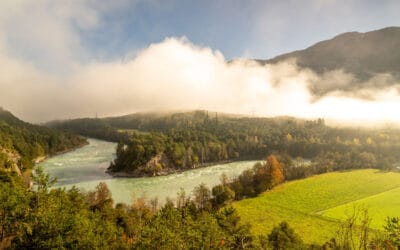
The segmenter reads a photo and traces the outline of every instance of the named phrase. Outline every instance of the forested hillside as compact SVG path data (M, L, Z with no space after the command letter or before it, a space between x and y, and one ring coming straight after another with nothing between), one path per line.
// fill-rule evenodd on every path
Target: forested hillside
M307 172L322 172L340 169L373 167L386 169L394 166L400 159L397 153L400 148L400 134L398 130L392 129L376 129L338 128L326 126L323 119L309 121L287 117L273 118L255 118L231 116L203 111L167 114L135 114L121 117L97 119L83 119L52 123L50 126L65 129L88 136L120 142L117 148L117 157L108 170L112 172L126 173L132 176L155 175L167 174L174 171L198 167L211 163L249 159L260 159L271 153L286 155L290 158L300 157L310 159L316 164L312 164L305 169L297 168Z
M13 167L13 165L18 165L19 169L23 171L32 167L36 158L54 154L85 144L86 140L81 137L68 132L63 132L45 127L31 124L24 122L17 118L9 112L0 108L0 168L4 168L8 169Z

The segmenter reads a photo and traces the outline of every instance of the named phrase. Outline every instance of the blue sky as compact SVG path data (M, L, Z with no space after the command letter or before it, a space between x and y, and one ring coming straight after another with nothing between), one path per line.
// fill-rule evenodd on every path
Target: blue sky
M240 57L265 59L296 50L305 48L321 40L329 39L338 34L350 31L364 32L390 26L400 26L400 2L396 0L278 0L179 0L87 0L75 1L59 0L55 1L45 0L4 0L0 4L0 47L3 39L3 46L9 55L31 62L37 66L50 72L69 72L71 64L97 61L104 62L134 58L137 53L151 44L160 42L169 37L185 37L194 44L220 51L227 60Z
M91 55L101 59L125 56L153 43L162 41L166 37L186 37L195 44L202 46L207 46L221 51L228 60L237 57L247 57L268 58L297 49L301 49L321 40L328 39L340 33L350 31L359 31L363 32L390 26L400 26L400 1L310 0L301 1L291 0L278 1L276 0L254 1L221 0L183 1L167 0L165 1L131 1L122 8L101 14L102 23L92 30L86 30L80 33L82 42Z
M225 62L234 58L253 58L266 59L291 51L305 48L324 39L329 39L343 32L354 31L364 32L391 26L400 26L400 1L388 0L263 0L180 0L1 0L0 5L0 105L26 120L36 122L57 119L91 116L97 113L101 116L119 115L142 111L161 110L204 109L234 113L254 113L263 116L287 115L310 118L325 117L354 120L354 114L359 114L359 119L389 120L400 115L400 96L396 88L388 89L369 89L375 98L375 102L350 97L339 93L324 96L316 102L309 90L310 82L325 81L324 77L301 69L294 63L262 66L241 61L231 65ZM352 76L333 72L335 78L346 83Z

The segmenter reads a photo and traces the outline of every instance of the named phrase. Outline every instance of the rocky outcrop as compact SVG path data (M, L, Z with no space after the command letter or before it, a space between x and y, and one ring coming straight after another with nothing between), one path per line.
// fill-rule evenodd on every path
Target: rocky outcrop
M178 172L178 171L172 163L164 153L160 153L153 157L144 165L139 167L132 171L116 172L107 172L110 174L115 177L129 177L162 176Z
M17 173L20 177L22 175L21 171L18 165L19 161L20 161L21 157L18 153L5 148L1 146L0 147L0 154L3 159L2 158L2 163L0 163L0 169L3 169L7 171L13 171Z

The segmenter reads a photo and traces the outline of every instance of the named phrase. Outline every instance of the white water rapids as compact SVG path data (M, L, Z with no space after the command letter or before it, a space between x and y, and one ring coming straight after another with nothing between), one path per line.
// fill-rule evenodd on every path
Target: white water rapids
M135 178L114 178L104 172L115 157L116 144L94 139L89 139L89 144L83 147L70 152L52 157L39 164L44 168L45 172L49 173L51 177L57 177L58 181L55 187L70 187L75 186L85 191L93 190L97 186L99 182L105 182L111 191L115 202L131 203L133 198L138 198L144 195L147 200L157 197L162 204L167 197L174 199L182 186L186 193L190 195L194 188L202 183L206 184L209 188L220 183L220 177L223 172L229 177L233 177L238 175L244 170L252 167L257 161L244 161L218 165L190 170L180 173L166 176Z

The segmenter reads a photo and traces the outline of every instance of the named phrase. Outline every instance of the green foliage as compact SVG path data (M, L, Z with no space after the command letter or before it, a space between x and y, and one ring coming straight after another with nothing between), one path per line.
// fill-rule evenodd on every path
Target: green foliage
M0 248L2 249L10 245L13 240L20 240L23 236L23 231L31 231L31 226L23 222L27 220L30 212L29 207L29 202L31 194L27 191L21 179L8 173L0 171L0 244Z
M56 181L56 179L54 178L52 179L51 180L49 175L45 173L42 167L38 166L35 170L33 175L32 176L32 180L38 192L39 193L43 192L47 192Z
M34 125L21 121L10 113L0 108L0 167L10 167L11 162L7 160L2 149L18 153L21 158L18 163L20 168L24 170L32 167L34 163L33 160L38 157L49 155L64 151L84 144L86 140L83 138L67 132L63 132L41 126Z
M145 249L154 248L155 241L161 249L244 249L252 246L252 237L250 236L248 226L240 225L240 219L234 209L230 208L224 209L218 213L214 211L210 212L198 210L193 210L190 202L179 208L175 208L172 203L167 203L151 220L144 228L141 237L136 246L140 249Z
M247 221L254 225L253 234L264 235L284 219L297 230L303 232L306 242L322 243L332 238L339 223L324 216L323 210L398 187L398 174L372 171L356 171L322 175L305 180L286 183L278 186L284 179L291 180L331 171L358 168L390 168L399 160L400 138L397 130L359 130L343 128L339 129L327 127L322 121L305 121L288 118L272 119L221 117L212 120L204 111L195 113L160 116L137 115L122 118L86 119L58 123L56 127L69 129L83 134L121 142L117 146L117 157L110 167L110 171L134 171L138 169L149 175L167 168L186 169L219 161L243 159L258 159L267 154L279 152L280 154L244 172L231 182L225 180L211 191L203 185L195 188L193 200L181 192L176 207L170 201L158 211L156 201L150 205L140 198L133 205L119 204L114 207L111 195L106 185L102 183L92 192L85 194L76 189L50 189L52 181L37 168L34 180L36 185L35 190L26 190L17 178L8 173L0 172L0 216L1 230L0 247L23 248L65 248L70 249L105 248L120 249L129 248L148 249L157 241L160 249L211 249L220 248L241 249L254 247L249 225L240 223L239 213ZM20 166L30 167L34 157L63 150L82 143L82 139L71 135L24 123L10 116L0 122L0 146L17 152L22 156ZM261 245L267 243L277 247L302 247L301 242L287 225L280 224L269 236L260 240ZM256 198L233 204L236 210L225 206L233 200L255 196L276 186L272 191ZM291 157L312 158L308 164L297 164ZM157 168L148 167L140 169L156 156L163 156L154 164ZM0 163L7 165L4 155L0 155ZM343 242L331 241L328 245L338 246ZM394 231L395 226L387 224Z
M386 220L386 224L384 227L387 233L388 233L388 237L391 243L398 248L400 247L400 221L399 217L388 217Z
M107 214L112 207L113 205L113 200L111 196L111 193L107 186L104 182L100 182L96 188L96 190L88 193L87 195L87 199L89 204L90 209L94 211L98 211L107 216Z
M300 249L303 243L299 235L290 227L289 226L287 222L281 222L279 225L273 228L271 233L268 236L269 245L275 250L286 249Z
M226 179L222 177L222 184L214 188L212 193L205 185L200 185L194 190L192 199L182 191L178 194L176 206L171 202L167 202L159 211L156 200L148 204L143 198L139 198L132 205L120 204L114 206L110 192L105 183L100 183L93 192L83 193L75 188L69 190L52 188L52 180L38 168L34 179L36 188L32 190L26 189L21 179L9 172L0 172L0 246L4 248L29 249L33 248L82 249L92 248L103 249L153 249L156 243L158 249L254 249L321 249L319 245L305 245L300 238L293 230L301 231L309 243L325 243L325 249L345 249L353 237L358 237L354 244L365 247L367 243L372 246L389 246L398 240L398 219L393 219L386 225L390 241L380 238L371 240L369 229L369 220L366 213L359 213L357 224L355 219L344 221L341 237L330 241L339 225L317 214L323 207L330 206L341 199L355 198L351 193L346 197L342 191L352 184L354 195L367 195L367 185L383 189L391 188L397 183L394 178L400 178L398 174L372 172L368 170L328 174L314 177L309 179L282 184L260 197L235 203L233 207L223 206L223 201L231 200L233 196ZM255 243L249 225L242 222L239 215L256 227L254 234L264 235ZM331 185L319 190L313 190L313 183L320 186L319 177L323 183L341 183L342 187ZM250 206L240 206L240 203L254 204L259 199L262 201L255 210ZM316 237L320 231L326 234L324 238L311 241L309 237ZM268 223L272 226L258 231L259 223ZM308 207L298 201L317 200ZM376 185L384 179L388 179L386 185ZM286 223L279 223L283 219L289 221L293 229ZM357 184L349 183L349 179L358 180ZM334 194L342 195L333 201ZM363 177L359 172L366 172ZM215 201L222 197L219 203ZM328 227L331 231L324 231ZM311 231L309 225L314 227Z
M128 138L126 134L120 133L112 127L106 122L100 119L83 118L83 119L70 120L64 121L54 121L47 124L49 127L58 129L63 130L73 131L75 133L83 135L89 137L101 139L108 141L116 141L114 142L122 141L126 141Z
M253 237L249 234L250 228L250 224L245 224L241 223L240 218L236 210L232 207L225 207L218 211L216 215L219 225L228 233L229 237L226 246L232 249L242 249L251 248L253 245Z
M232 208L224 208L219 211L211 206L211 199L210 190L203 185L199 186L194 193L198 194L197 198L192 199L181 194L182 203L175 207L173 203L168 201L159 211L156 202L148 203L142 198L137 199L132 205L120 204L114 206L110 192L105 183L100 183L93 192L83 193L74 187L68 190L51 188L53 181L39 168L34 174L35 188L31 190L27 189L19 177L9 172L0 171L0 247L14 249L152 249L156 248L163 249L242 249L252 247L252 238L249 231L249 226L242 225L236 211Z
M240 175L227 185L233 191L235 195L235 199L238 200L248 197L253 197L279 184L284 181L283 170L283 166L277 159L273 154L267 157L266 162L255 164L252 169L245 170Z
M217 119L211 118L207 111L195 111L191 112L170 114L136 114L120 117L97 119L80 119L54 123L49 125L59 128L66 129L83 135L120 142L117 152L117 159L110 165L110 171L118 172L122 171L131 172L138 171L138 175L154 175L155 172L144 167L152 158L160 154L165 155L168 160L161 165L161 170L170 169L188 169L213 163L236 160L262 159L266 155L275 154L312 159L313 165L293 166L285 163L285 178L289 180L302 178L315 174L338 170L360 168L373 168L388 169L393 168L395 163L400 161L400 134L398 130L386 129L373 129L335 128L326 126L323 120L308 121L291 118L251 118L219 115Z
M195 187L194 191L193 189L194 198L194 202L198 209L202 211L207 210L205 211L209 211L212 209L211 196L211 192L209 188L204 184L200 184L199 186Z
M12 163L8 157L6 153L0 152L0 168L3 167L6 169L10 169L12 165Z
M215 185L212 189L212 193L213 199L212 198L213 206L216 207L221 207L227 205L234 200L235 196L235 193L229 186L221 184L216 186Z

